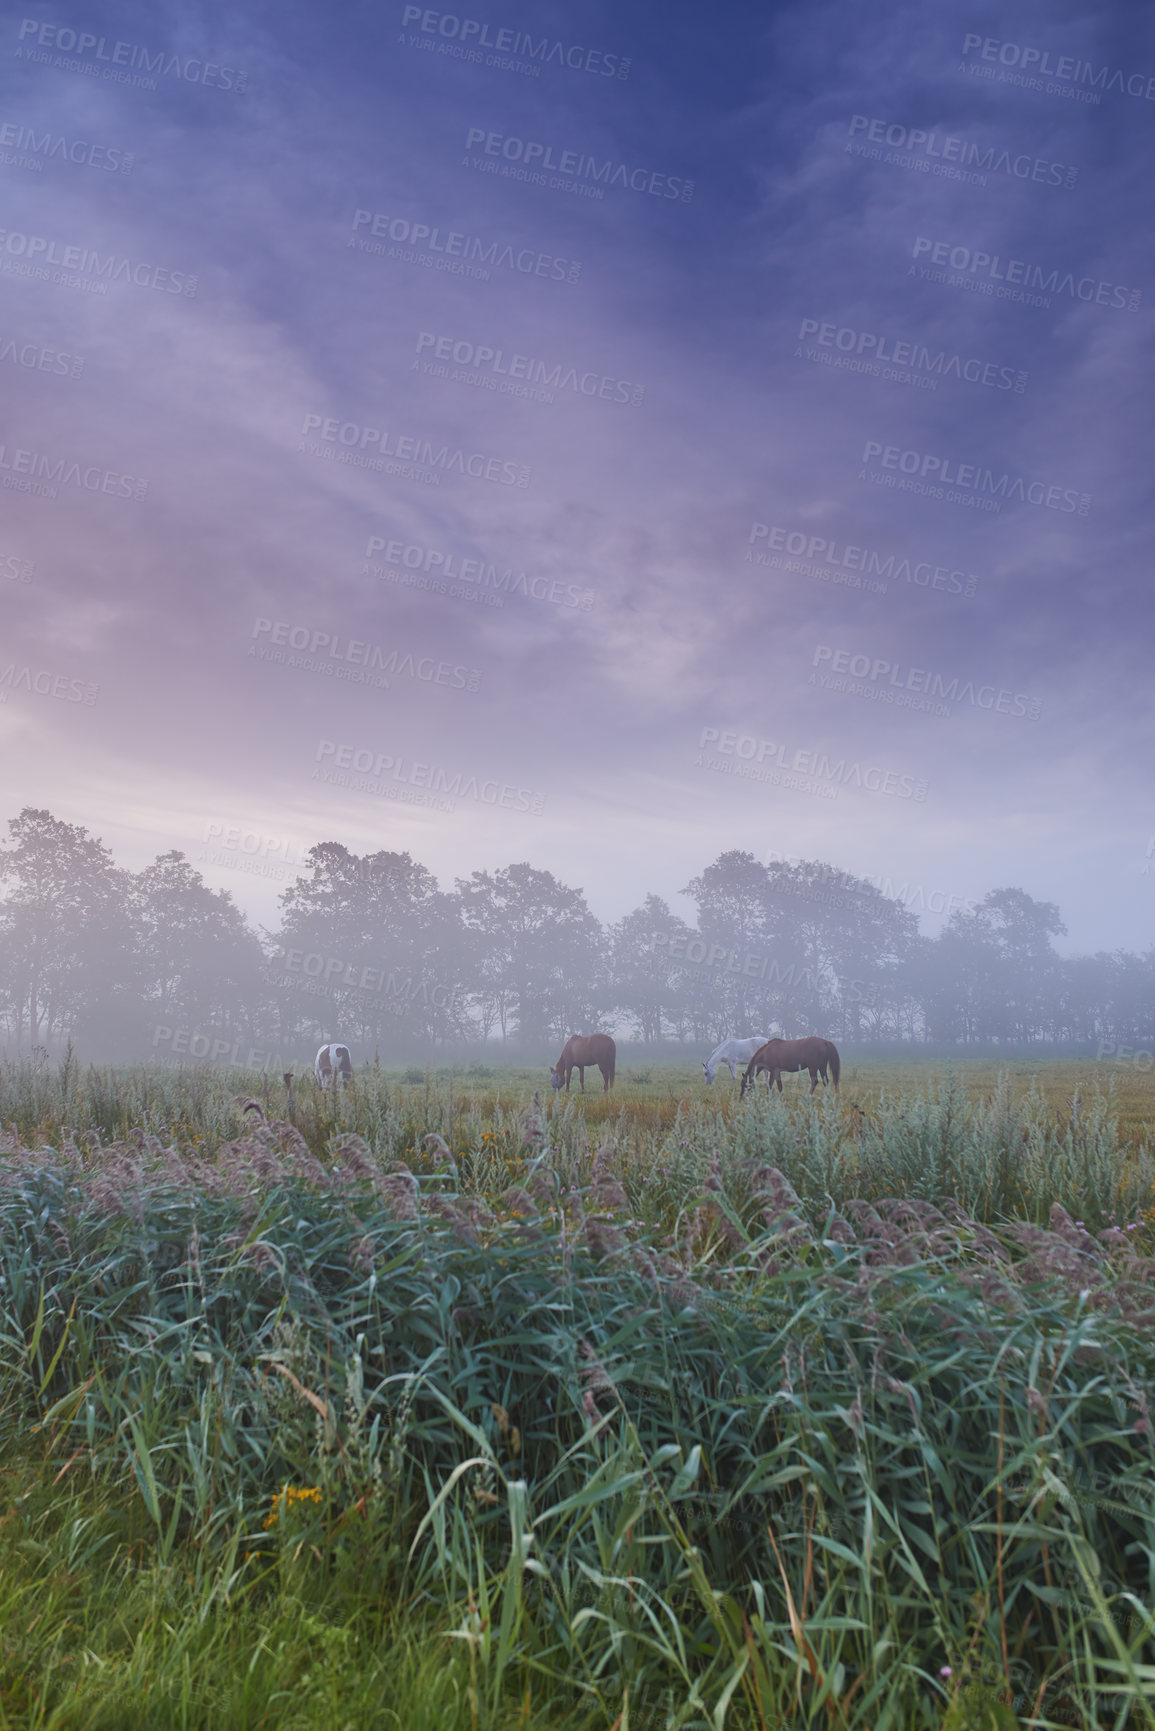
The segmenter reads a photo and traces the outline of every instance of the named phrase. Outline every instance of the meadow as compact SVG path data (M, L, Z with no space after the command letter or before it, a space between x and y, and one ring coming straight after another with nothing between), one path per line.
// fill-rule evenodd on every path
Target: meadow
M220 1067L98 1069L64 1063L0 1065L0 1728L518 1727L862 1730L1155 1725L1155 1086L1135 1068L1067 1063L846 1063L840 1098L787 1077L785 1095L739 1100L725 1070L707 1090L699 1068L623 1062L614 1092L551 1096L547 1068L362 1069L343 1095Z

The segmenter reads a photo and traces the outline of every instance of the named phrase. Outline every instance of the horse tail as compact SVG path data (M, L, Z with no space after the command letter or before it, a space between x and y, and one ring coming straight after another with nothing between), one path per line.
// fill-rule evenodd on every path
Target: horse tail
M830 1067L834 1089L838 1091L840 1071L840 1060L836 1047L830 1042L829 1047L829 1055Z

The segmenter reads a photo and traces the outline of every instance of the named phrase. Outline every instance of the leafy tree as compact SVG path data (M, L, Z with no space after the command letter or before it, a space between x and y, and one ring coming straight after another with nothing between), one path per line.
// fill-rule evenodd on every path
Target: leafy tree
M48 811L27 807L8 824L13 847L0 851L0 878L11 887L0 911L0 948L4 956L2 980L6 1017L17 1041L37 1045L77 1030L84 1023L102 1025L106 1045L132 1025L138 977L135 937L127 910L129 875L114 865L110 851L84 828L55 819Z
M761 863L748 851L725 851L686 886L698 912L695 928L653 894L604 934L580 891L525 862L473 874L448 895L410 854L381 851L358 856L335 841L311 849L308 869L282 894L282 927L264 951L229 894L211 890L180 851L165 852L135 877L116 866L108 849L85 829L29 806L9 823L10 844L0 850L0 1021L19 1050L73 1038L87 1057L146 1054L158 1021L220 1035L249 1031L262 1041L279 1017L281 1039L340 1038L389 1051L477 1034L553 1043L620 1013L639 1039L716 1039L728 1033L817 1032L844 1039L926 1039L948 1044L1098 1043L1155 1051L1155 951L1060 958L1052 941L1066 932L1057 907L1016 888L1000 888L950 918L936 941L920 938L914 914L867 882L819 861Z
M770 879L767 867L748 852L730 849L689 882L682 893L692 897L697 907L697 943L687 947L687 963L682 974L696 1034L714 1042L729 1035L771 1034L782 992L768 988L768 978L780 985L786 973L782 958L774 953L779 918L769 897Z
M334 841L310 849L308 875L299 876L281 895L283 917L271 973L280 988L285 1031L307 1030L320 1039L343 1038L388 1049L460 1035L465 1027L456 995L461 985L460 929L454 899L440 890L432 873L406 853L382 851L360 857Z
M883 1038L893 1030L897 1018L902 972L918 940L918 918L865 880L819 861L774 862L768 868L768 901L775 911L773 947L793 972L794 993L783 1000L782 1011L817 1033L824 1027L845 1037Z
M1024 1043L1043 1037L1053 1025L1053 1008L1061 964L1050 939L1066 932L1055 904L1038 901L1019 888L994 889L972 910L955 910L937 941L926 949L930 965L925 987L929 1031L935 1039L968 1043L991 1040L1001 1043Z
M482 1019L499 1028L503 1042L514 1032L529 1041L564 1039L572 1031L592 1031L604 987L603 970L604 938L600 924L589 909L581 891L562 884L553 874L522 862L492 872L476 871L455 885L464 928L475 937L473 989Z
M266 993L261 945L228 892L210 889L182 852L174 850L160 856L132 881L129 910L135 924L144 991L157 1021L205 1032L234 1034L243 1029L255 1032Z
M759 863L752 854L734 851L724 854L686 887L698 905L698 926L706 959L698 977L700 997L711 1005L715 1033L767 1032L777 1023L791 1036L809 1032L880 1037L895 1016L901 970L917 938L917 919L869 883L818 861Z
M626 915L608 930L611 1008L624 1011L636 1036L654 1044L670 1033L681 1039L687 1031L688 1006L682 966L671 955L671 945L684 949L694 935L692 929L670 910L664 899L649 893L641 906Z

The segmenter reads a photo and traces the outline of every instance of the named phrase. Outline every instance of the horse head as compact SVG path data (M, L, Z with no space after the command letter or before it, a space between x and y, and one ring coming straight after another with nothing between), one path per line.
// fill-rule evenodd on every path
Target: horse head
M713 1071L708 1064L704 1062L702 1067L706 1084L711 1084L713 1079Z
M552 1087L556 1091L562 1087L562 1077L557 1067L551 1067L550 1075Z

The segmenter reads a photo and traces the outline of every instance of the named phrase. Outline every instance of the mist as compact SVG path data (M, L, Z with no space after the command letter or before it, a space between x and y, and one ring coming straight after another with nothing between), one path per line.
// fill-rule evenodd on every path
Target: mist
M822 861L760 860L738 849L721 854L681 887L680 911L650 890L618 922L600 923L580 889L525 861L475 871L446 887L406 851L358 855L338 841L319 844L281 892L276 926L253 927L228 892L213 890L180 850L168 850L137 874L116 864L109 848L82 828L29 808L9 823L11 845L1 851L0 1055L49 1057L73 1050L81 1059L226 1064L284 1073L320 1042L345 1041L356 1063L503 1061L547 1055L573 1032L610 1031L636 1053L703 1061L723 1038L819 1032L854 1051L1083 1052L1113 1064L1155 1067L1155 950L1062 957L1054 945L1067 932L1058 908L1014 887L992 888L979 901L940 902L946 917L937 937L922 933L911 885L898 894Z

